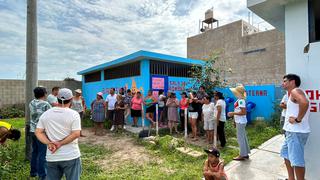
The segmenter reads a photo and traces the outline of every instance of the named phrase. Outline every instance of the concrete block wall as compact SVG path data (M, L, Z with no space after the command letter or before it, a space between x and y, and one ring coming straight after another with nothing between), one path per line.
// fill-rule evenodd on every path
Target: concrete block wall
M19 80L4 79L0 80L0 108L3 107L10 106L16 104L24 104L25 98L25 80ZM41 80L39 80L38 85L46 88L49 95L51 93L51 89L55 86L64 87L68 88L72 90L79 89L81 89L81 81L75 81L71 80L61 81Z
M232 69L231 73L228 72L222 75L227 82L231 85L238 83L254 85L273 84L281 84L282 77L285 73L285 49L284 34L276 30L272 30L255 33L247 33L243 30L252 25L240 20L205 32L187 39L187 57L197 59L206 59L214 50L221 50L222 52L220 60L222 62L217 62L217 66L222 69Z

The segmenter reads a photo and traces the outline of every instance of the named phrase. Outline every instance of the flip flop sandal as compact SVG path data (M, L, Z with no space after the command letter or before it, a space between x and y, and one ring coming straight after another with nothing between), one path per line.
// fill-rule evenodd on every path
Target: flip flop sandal
M242 157L235 157L237 158L233 158L233 160L238 161L244 161L246 159Z

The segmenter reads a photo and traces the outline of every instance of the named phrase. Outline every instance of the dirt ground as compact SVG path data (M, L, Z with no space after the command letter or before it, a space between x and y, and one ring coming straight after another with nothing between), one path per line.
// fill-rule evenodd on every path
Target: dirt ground
M152 161L155 162L161 163L161 160L156 157L151 156L144 147L139 145L135 143L135 139L129 135L122 135L120 136L110 132L106 132L106 134L102 136L97 136L89 129L83 129L82 132L86 137L81 137L79 140L80 143L98 145L103 145L107 149L112 151L111 157L109 154L106 158L100 160L99 163L105 168L111 169L119 167L122 164L128 163L128 162L140 165L142 165Z

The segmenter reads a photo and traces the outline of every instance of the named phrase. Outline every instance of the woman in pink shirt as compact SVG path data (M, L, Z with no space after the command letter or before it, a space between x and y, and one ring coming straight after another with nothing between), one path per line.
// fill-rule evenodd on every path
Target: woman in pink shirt
M182 92L181 95L182 98L181 99L179 104L180 106L180 118L181 126L180 124L181 130L184 130L185 124L185 112L187 109L189 104L187 94L186 92ZM188 126L188 131L190 130Z
M132 98L131 103L131 116L133 119L133 123L132 127L138 127L137 122L138 122L138 118L141 117L142 113L141 114L142 109L143 99L141 97L141 93L139 92L137 92L135 96Z

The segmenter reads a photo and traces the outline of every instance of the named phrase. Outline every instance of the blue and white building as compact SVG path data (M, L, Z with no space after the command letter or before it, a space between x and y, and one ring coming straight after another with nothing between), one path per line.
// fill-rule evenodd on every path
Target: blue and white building
M189 89L192 85L190 81L191 77L190 71L193 65L200 66L204 63L202 60L191 59L168 55L141 50L132 54L95 66L79 72L77 73L82 76L82 91L88 107L90 107L90 104L96 97L97 92L103 92L105 98L108 93L110 88L115 88L117 92L120 88L129 89L135 92L140 91L144 97L147 95L148 90L153 90L155 96L161 88L166 92L169 90L177 93L177 97L179 98L182 91Z
M248 8L275 27L279 30L285 33L286 55L286 72L298 74L301 78L302 82L301 86L309 96L311 103L311 110L309 122L310 124L311 132L305 148L306 172L306 179L320 179L320 163L319 158L320 134L320 73L319 69L320 65L320 0L247 0L247 4Z

